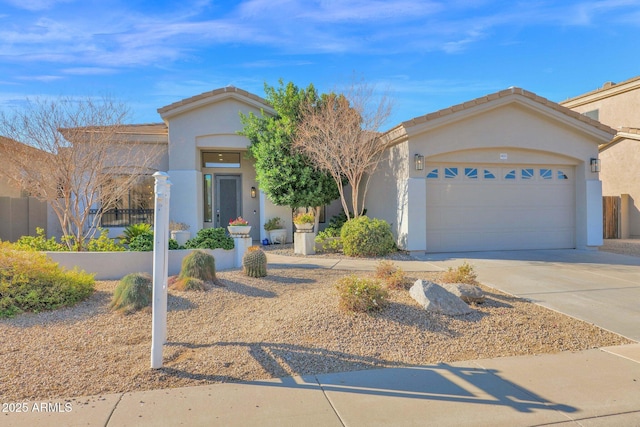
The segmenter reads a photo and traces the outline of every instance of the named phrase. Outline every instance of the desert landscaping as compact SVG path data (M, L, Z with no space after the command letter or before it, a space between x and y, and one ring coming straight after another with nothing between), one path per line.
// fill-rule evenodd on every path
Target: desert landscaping
M109 306L117 281L96 282L96 292L88 299L70 308L0 320L0 361L1 397L3 401L62 398L229 382L395 366L425 365L483 358L573 351L629 343L627 339L589 324L486 287L486 302L473 306L473 314L453 317L425 312L410 296L406 289L390 291L389 304L384 310L371 314L340 311L334 283L340 278L353 273L335 270L292 268L269 268L267 278L249 278L238 269L217 272L220 284L205 292L169 291L168 341L164 348L164 368L150 370L151 313L149 309L127 315L112 311ZM409 280L424 279L438 281L439 273L410 273ZM363 277L372 272L357 272Z

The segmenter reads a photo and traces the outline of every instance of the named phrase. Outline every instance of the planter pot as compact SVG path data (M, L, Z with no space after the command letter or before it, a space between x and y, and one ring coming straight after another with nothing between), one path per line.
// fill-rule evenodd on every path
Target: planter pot
M314 224L312 223L304 223L300 224L295 224L296 230L299 232L312 232L313 230Z
M251 230L251 226L229 226L227 227L229 232L232 236L248 236Z
M171 233L171 238L177 241L180 246L184 246L186 242L186 241L190 239L190 232L186 230L172 230Z
M287 230L285 229L277 229L273 230L269 230L269 239L272 244L276 243L279 244L285 244L286 242L287 234Z

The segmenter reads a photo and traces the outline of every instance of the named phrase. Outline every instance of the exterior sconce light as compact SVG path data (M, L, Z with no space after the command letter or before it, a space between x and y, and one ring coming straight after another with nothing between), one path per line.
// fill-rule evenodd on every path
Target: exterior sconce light
M590 161L591 172L594 173L600 172L601 168L600 163L600 159L596 158L591 158Z
M251 187L251 191L250 192L251 198L256 198L257 192L256 187Z
M414 156L415 170L420 171L424 169L424 156L419 154L415 154Z

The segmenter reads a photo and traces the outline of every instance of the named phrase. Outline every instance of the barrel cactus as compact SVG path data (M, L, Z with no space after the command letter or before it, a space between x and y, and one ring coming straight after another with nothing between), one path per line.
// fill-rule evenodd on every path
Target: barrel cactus
M124 277L117 286L114 292L112 301L110 305L112 309L128 314L132 313L149 306L152 304L152 280L151 276L145 273L132 273Z
M265 253L257 246L250 246L243 257L242 265L243 263L243 270L247 276L254 277L265 277L267 274L267 258Z
M172 288L180 291L191 290L207 290L207 284L219 285L218 281L216 277L215 264L215 260L213 256L202 251L194 251L183 259L180 273L176 280L171 285Z

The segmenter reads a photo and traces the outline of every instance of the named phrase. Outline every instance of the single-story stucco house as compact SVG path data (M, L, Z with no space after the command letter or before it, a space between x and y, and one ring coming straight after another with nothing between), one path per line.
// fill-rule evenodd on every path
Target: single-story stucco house
M600 146L601 171L600 178L603 183L603 195L613 199L617 202L618 208L604 214L615 216L611 238L640 238L640 75L619 83L607 82L602 87L562 102L561 105L595 119L615 129L618 133L612 140Z
M593 119L519 88L509 89L403 122L381 135L390 147L370 182L366 203L367 215L383 219L390 223L400 248L412 251L430 252L572 248L596 248L602 244L602 184L591 165L598 156L598 146L610 142L616 131ZM166 152L154 168L168 173L171 183L170 220L187 223L193 235L200 228L226 226L230 218L243 215L252 225L251 237L257 241L266 238L263 223L274 216L282 217L292 239L291 210L287 207L276 206L260 191L252 161L245 157L249 140L237 133L242 129L239 113L274 114L273 109L260 97L235 87L226 87L191 97L157 109L164 123L129 126L131 141L149 140L166 145ZM151 182L144 182L134 191L126 208L135 209L141 193L148 192ZM103 225L117 235L126 223L105 214ZM334 203L323 211L324 221L341 211L340 203Z

